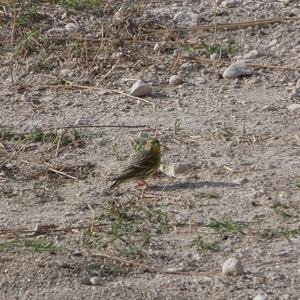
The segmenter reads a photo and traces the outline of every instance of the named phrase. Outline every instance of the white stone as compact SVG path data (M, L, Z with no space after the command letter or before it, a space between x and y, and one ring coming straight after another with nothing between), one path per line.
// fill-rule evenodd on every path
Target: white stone
M138 97L147 96L153 95L152 94L152 89L150 85L142 80L138 80L137 82L133 84L130 93L130 95Z
M296 88L294 89L293 89L290 95L290 99L299 98L300 98L300 88Z
M166 49L166 42L157 42L154 47L153 49L155 53L161 53L165 51Z
M193 69L194 65L193 64L189 62L187 62L183 63L180 67L180 70L187 70L185 71Z
M221 4L222 7L234 7L240 2L237 0L224 0L226 1L222 1Z
M116 52L112 53L111 58L114 59L120 59L124 57L125 56L123 52L119 51L121 52Z
M256 58L261 54L257 51L259 50L253 50L249 52L244 55L243 58L248 59Z
M300 110L300 104L298 104L294 103L294 104L289 105L287 108L292 111Z
M300 89L300 80L299 78L296 84L296 89Z
M222 267L222 273L227 276L238 276L244 273L244 269L243 266L241 262L238 258L234 257L231 257L225 261Z
M77 31L78 27L77 24L73 23L67 23L65 26L66 31L69 33Z
M268 47L272 47L276 45L277 44L277 40L275 39L273 39L268 45Z
M71 77L73 75L73 71L72 70L68 68L65 68L60 70L60 75L64 77Z
M93 276L89 278L89 281L91 285L93 285L97 286L101 284L101 283L100 279L96 276Z
M178 178L183 177L187 174L187 172L191 170L194 166L192 163L188 162L178 162L176 163L171 163L167 165L161 165L160 169L162 173L163 173L170 177L174 177Z
M290 12L291 14L297 17L300 17L300 8L293 8Z
M47 31L47 34L51 35L56 34L64 34L66 30L64 28L60 28L59 27L55 28L52 28Z
M169 79L169 84L174 86L179 85L183 83L183 80L181 76L177 75L172 75Z
M258 294L252 299L255 300L268 300L268 296L265 294Z
M213 60L217 60L219 57L220 56L216 53L212 53L210 56L210 59Z
M202 19L201 16L190 11L180 11L175 15L173 19L178 25L182 26L186 26L188 27L200 24Z
M250 75L251 73L251 71L247 69L245 62L239 61L232 64L224 70L223 75L223 76L225 79L230 78L236 78L240 76L246 75Z

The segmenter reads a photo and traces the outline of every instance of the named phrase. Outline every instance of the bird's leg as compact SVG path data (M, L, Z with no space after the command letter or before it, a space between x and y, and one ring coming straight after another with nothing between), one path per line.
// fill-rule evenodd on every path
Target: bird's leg
M137 188L140 188L142 190L141 197L140 196L141 201L143 201L144 195L145 194L145 190L149 188L149 185L143 180L138 180L136 184Z

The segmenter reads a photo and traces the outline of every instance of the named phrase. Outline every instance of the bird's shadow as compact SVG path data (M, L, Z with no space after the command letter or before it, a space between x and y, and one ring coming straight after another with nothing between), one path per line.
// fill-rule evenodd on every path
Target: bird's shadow
M180 182L172 184L166 185L157 185L151 186L150 190L153 191L162 191L169 192L179 190L187 189L208 188L216 188L231 187L235 187L240 186L240 184L232 182L216 182L210 181L192 182L189 181L185 182Z

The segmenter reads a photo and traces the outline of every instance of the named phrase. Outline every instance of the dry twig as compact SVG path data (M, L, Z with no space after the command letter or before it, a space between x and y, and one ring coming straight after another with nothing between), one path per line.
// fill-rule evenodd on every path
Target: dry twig
M88 255L96 257L100 257L114 261L119 263L128 267L141 269L146 272L164 274L169 275L190 276L209 276L216 275L220 273L221 272L217 270L213 271L191 272L183 271L172 271L164 270L160 268L156 268L142 263L111 255L103 253L97 252L88 252Z
M57 88L58 89L62 88L69 89L84 89L91 90L106 91L112 93L119 94L130 98L133 99L144 102L148 104L152 105L153 108L155 108L155 104L152 102L148 100L138 97L125 93L124 92L112 89L103 88L99 88L99 87L83 85L73 84L69 82L66 82L70 84L64 85L51 85L41 86L37 89Z
M280 66L272 65L258 64L246 63L246 66L254 68L263 69L283 70L288 71L300 71L300 68L289 66ZM186 59L190 60L194 60L198 62L203 62L211 64L218 64L231 65L233 62L225 60L217 60L211 59L204 57L183 57Z

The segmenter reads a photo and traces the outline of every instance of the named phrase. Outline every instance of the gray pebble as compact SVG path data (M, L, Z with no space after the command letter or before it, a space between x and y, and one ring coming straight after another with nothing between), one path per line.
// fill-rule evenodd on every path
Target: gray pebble
M169 79L169 84L174 86L179 85L183 83L183 80L181 76L177 75L172 75Z
M251 50L251 51L243 55L243 58L247 59L251 59L256 58L259 56L260 56L260 54L258 50Z
M51 35L58 34L64 34L66 32L65 28L61 28L57 27L59 28L52 28L47 31L47 34Z
M201 15L194 13L190 11L180 11L175 15L173 19L178 25L182 26L189 27L200 24L202 19Z
M235 257L231 257L225 261L222 267L222 273L226 276L238 276L244 273L244 269L242 264L240 260L239 259Z
M184 177L188 171L192 171L191 170L194 166L192 163L188 162L179 162L175 163L171 163L167 165L162 165L160 169L163 173L170 177Z
M255 300L268 300L268 296L265 294L258 294L252 299Z
M300 98L300 88L296 88L294 89L293 89L290 95L290 99L299 98Z
M222 1L221 4L222 7L233 7L237 6L238 3L239 5L239 1L237 0L224 0L226 1Z
M65 30L69 33L77 31L78 27L77 24L73 23L67 23L65 26Z
M130 93L130 95L138 97L149 96L153 95L152 94L152 89L150 85L144 81L142 80L138 80L137 82L133 84Z
M287 108L292 111L295 111L298 110L296 111L300 110L300 104L298 104L294 103L294 104L289 105Z
M72 70L68 68L65 68L60 70L60 75L64 77L71 77L73 75L73 71Z
M248 70L245 63L243 62L235 62L225 69L223 73L223 76L225 79L230 78L236 78L240 76L246 75L250 75L251 73L252 72Z

